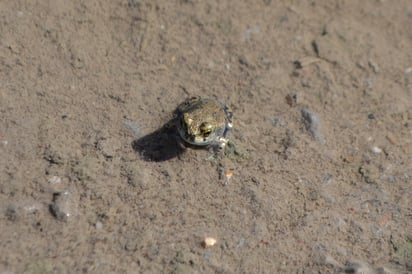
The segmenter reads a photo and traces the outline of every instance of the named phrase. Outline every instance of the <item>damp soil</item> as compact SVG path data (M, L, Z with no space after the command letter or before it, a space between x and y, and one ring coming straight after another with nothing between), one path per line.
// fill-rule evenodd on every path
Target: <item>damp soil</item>
M0 1L0 270L4 273L364 273L412 273L412 51L412 4L409 0L331 1L216 1L184 0L60 1ZM228 134L231 144L222 155L212 155L210 150L181 146L169 124L176 106L189 96L216 98L233 109L233 129ZM202 242L209 236L217 242L208 248Z

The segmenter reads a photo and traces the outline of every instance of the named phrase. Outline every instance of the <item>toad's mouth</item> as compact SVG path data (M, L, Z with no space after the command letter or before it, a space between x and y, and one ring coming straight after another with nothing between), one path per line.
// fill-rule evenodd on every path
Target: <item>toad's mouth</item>
M205 146L210 144L213 138L211 136L207 137L203 137L199 135L194 134L190 134L182 128L181 127L178 131L181 138L186 142L193 145L201 146Z
M201 145L199 146L206 145L210 144L211 140L210 138L207 138L200 136L185 134L180 134L183 139L188 143L195 145Z

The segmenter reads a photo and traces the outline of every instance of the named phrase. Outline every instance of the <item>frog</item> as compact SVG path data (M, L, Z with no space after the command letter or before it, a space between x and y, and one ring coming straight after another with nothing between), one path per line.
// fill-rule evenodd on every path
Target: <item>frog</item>
M232 121L233 113L228 106L215 99L209 98L205 98L198 96L194 96L188 98L178 105L174 113L175 119L175 124L178 135L185 145L186 144L190 146L215 148L220 151L222 151L230 140L226 137L229 130L233 129L233 123Z

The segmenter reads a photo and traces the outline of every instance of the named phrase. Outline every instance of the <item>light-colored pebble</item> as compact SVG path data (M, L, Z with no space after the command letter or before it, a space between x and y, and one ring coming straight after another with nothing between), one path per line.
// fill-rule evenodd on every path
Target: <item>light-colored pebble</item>
M412 67L409 67L405 69L404 73L407 75L411 74L412 72Z
M382 149L376 146L373 146L371 149L372 152L376 154L380 154L382 151Z
M66 221L66 222L70 220L76 215L77 215L78 205L78 197L74 191L67 191L67 190L62 192L53 194L53 198L52 202L50 205L50 211L55 218L61 221Z
M227 170L224 170L222 176L224 179L224 183L225 185L229 184L230 181L234 173L233 170L229 169L225 169Z
M211 237L206 237L203 242L203 244L202 242L203 247L207 248L212 247L216 244L217 240L215 238Z
M97 221L95 225L95 227L98 231L99 230L103 228L103 223L99 221Z
M303 108L301 111L302 117L303 117L306 128L311 134L315 139L321 143L325 143L325 141L321 131L320 121L317 115L307 109Z
M62 182L61 178L57 176L52 176L48 181L49 184L58 184Z

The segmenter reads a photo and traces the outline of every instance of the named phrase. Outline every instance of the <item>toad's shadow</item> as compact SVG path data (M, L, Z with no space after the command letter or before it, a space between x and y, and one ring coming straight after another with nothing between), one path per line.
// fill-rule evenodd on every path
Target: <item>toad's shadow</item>
M142 156L144 160L149 161L154 161L158 162L165 161L171 159L180 155L184 152L184 148L179 141L177 130L172 120L171 120L159 129L155 131L132 142L132 148Z

